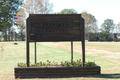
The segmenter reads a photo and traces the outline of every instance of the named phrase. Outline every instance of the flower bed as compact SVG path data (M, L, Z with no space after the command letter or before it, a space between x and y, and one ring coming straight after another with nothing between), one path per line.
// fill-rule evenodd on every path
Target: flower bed
M96 65L94 67L93 65L92 67L93 63L88 62L84 65L86 65L85 67L81 67L81 66L80 64L76 64L74 61L74 65L70 66L72 62L70 63L65 61L65 64L64 62L60 63L62 64L62 66L55 63L57 66L51 66L51 64L48 65L50 66L45 66L49 64L47 63L40 67L35 67L39 65L38 64L34 65L31 65L31 67L24 67L27 65L20 63L24 66L15 67L14 70L15 68L15 78L48 78L55 77L53 78L58 77L76 77L80 76L93 75L99 75L100 73L100 67ZM77 63L81 62L79 61L81 60L77 61ZM47 62L51 63L48 61L47 61ZM89 66L90 64L91 66Z
M99 75L100 73L100 67L99 66L95 66L93 67L33 67L19 68L16 67L15 70L15 78L46 78L50 77L48 78L55 77L53 78L58 77L76 77L80 76L93 75Z

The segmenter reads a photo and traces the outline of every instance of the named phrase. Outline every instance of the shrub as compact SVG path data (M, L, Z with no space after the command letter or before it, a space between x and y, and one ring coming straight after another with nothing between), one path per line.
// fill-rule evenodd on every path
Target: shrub
M95 66L95 62L85 62L85 66Z
M80 67L82 63L81 60L73 61L75 60L69 61L61 61L61 63L59 65L58 63L53 61L54 62L52 62L48 60L46 61L48 62L44 62L40 61L39 63L34 64L30 64L30 67L38 67L45 66L43 67L52 66L69 66ZM95 66L95 62L87 62L86 61L85 66ZM25 63L20 63L22 62L18 63L18 67L27 67L27 64Z

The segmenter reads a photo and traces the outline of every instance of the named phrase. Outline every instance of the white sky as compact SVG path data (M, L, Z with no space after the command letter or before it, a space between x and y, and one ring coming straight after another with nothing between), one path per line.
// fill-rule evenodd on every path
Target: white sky
M74 9L79 13L84 12L82 11L87 11L87 12L92 14L98 21L98 25L100 28L100 25L105 21L103 20L110 19L114 20L114 23L117 24L120 22L120 0L49 0L50 3L53 3L54 6L53 9L54 12L59 12L63 9L68 8L68 9L72 8Z

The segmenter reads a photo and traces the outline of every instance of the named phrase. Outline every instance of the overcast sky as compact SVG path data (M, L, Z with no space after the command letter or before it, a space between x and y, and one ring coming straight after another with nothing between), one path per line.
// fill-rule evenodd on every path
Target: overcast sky
M105 21L103 20L110 19L114 20L114 23L117 24L120 22L120 0L49 0L50 3L53 3L54 6L53 9L54 12L60 12L61 10L66 8L70 9L71 8L75 9L78 13L80 13L84 11L86 11L90 13L94 16L95 16L95 17L98 21L98 25L100 28L100 25Z

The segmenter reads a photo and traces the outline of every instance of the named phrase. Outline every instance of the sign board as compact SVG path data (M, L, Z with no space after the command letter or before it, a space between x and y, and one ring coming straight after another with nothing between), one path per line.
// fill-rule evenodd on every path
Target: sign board
M38 42L45 41L43 42L48 41L81 41L81 27L85 27L83 26L79 26L83 24L80 22L83 22L80 14L66 14L68 15L64 14L30 14L28 20L28 22L27 22L29 26L27 26L29 30L28 35L29 33L30 38L29 36L29 42Z
M73 59L73 41L81 41L82 43L82 66L84 66L85 60L85 47L84 26L84 20L81 16L81 14L30 14L28 19L27 19L26 36L26 54L27 58L26 56L27 66L29 67L30 60L29 59L29 55L30 57L29 52L30 54L29 49L29 42L35 42L35 64L36 62L36 42L58 41L71 41L71 59Z

